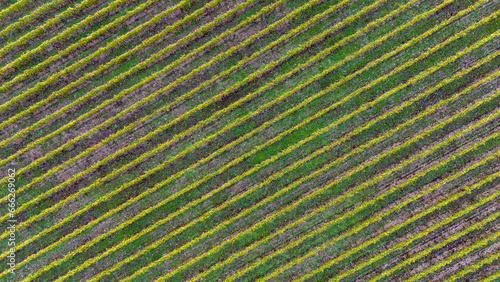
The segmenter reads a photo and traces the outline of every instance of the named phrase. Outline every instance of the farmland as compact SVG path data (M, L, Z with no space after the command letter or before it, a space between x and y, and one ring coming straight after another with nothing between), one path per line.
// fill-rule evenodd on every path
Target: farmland
M500 267L500 0L249 0L245 1L137 0L58 0L48 1L2 0L0 9L0 142L2 243L0 281L499 281Z

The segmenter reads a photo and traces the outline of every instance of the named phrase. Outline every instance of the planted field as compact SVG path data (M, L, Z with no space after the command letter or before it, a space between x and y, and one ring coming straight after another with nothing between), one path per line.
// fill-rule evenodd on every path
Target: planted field
M500 259L500 1L496 0L270 0L220 1L97 0L45 1L3 0L0 5L0 165L2 172L0 195L2 213L0 281L499 281Z

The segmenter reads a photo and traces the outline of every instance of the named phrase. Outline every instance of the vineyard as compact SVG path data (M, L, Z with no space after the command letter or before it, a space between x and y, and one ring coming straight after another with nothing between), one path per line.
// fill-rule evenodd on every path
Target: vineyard
M0 197L1 281L406 281L500 281L500 0L206 0L0 0Z

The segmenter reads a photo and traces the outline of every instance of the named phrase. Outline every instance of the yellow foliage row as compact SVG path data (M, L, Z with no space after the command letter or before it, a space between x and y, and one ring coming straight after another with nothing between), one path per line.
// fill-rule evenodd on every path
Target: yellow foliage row
M64 0L57 0L55 1L46 3L40 6L33 11L24 16L1 30L0 31L0 37L6 38L13 32L20 29L24 29L35 21L36 21L38 17L51 10L58 9L58 6L63 6L65 2ZM0 57L2 56L7 52L3 52L0 49ZM64 12L63 11L62 15L66 16L69 14ZM0 73L2 73L1 69ZM68 15L71 16L71 14ZM68 8L71 9L73 8Z
M108 126L134 108L130 108L121 112L105 122L95 127L81 135L69 141L65 144L57 149L47 154L43 157L33 162L19 171L19 175L38 165L42 162L52 157L63 149L67 148L105 126ZM112 103L114 101L108 100L107 101L83 115L55 131L39 139L20 150L15 154L4 160L2 160L0 165L4 164L30 149L44 142L63 131L74 126L78 122L94 114L103 107ZM115 137L119 134L117 133L109 137L100 143L88 149L77 156L69 160L57 167L53 168L40 177L36 178L29 184L19 189L18 192L21 192L29 188L34 184L41 181L54 173L64 166L74 162L81 157L87 155L103 144L107 143L113 139L112 137ZM148 77L146 80L118 94L113 100L117 97L122 97L127 93L135 90L150 80ZM44 119L45 120L58 115L63 109L70 108L74 103L75 105L78 100L50 116L49 116ZM141 105L151 99L146 98L142 101L138 102ZM181 59L175 62L176 66L181 63ZM134 127L138 125L140 121L134 123ZM6 201L6 196L0 200L2 201ZM127 130L126 129L122 129L121 133ZM6 181L7 177L1 180ZM209 25L213 27L213 22ZM130 126L126 128L130 130Z
M258 188L259 187L256 187L242 194L237 196L235 199L231 200L231 203L237 200ZM281 174L285 172L282 171L274 175L264 183L258 186L262 187L261 185L268 183L276 177L280 177ZM154 244L146 248L146 249L153 248L165 240L161 239L161 240ZM301 165L302 164L304 160L302 160L297 163L294 163L293 167L292 169L297 167ZM296 148L295 144L295 146L290 147L282 153L286 153ZM261 167L267 164L269 160L268 160L256 166L257 167ZM209 234L205 232L202 236L197 239L198 242L200 240ZM186 247L184 246L183 245L182 249L178 249L174 251L174 253L178 253L179 252ZM311 156L317 156L316 152L317 153L321 153L325 151L317 151ZM172 255L170 254L165 257L160 260L162 260L166 259ZM255 206L251 208L251 209L244 212L245 213L248 211L252 210L257 206ZM184 264L182 268L187 267L187 264ZM209 255L209 253L205 253L203 256ZM161 262L162 261L158 261L154 263L156 264ZM244 176L248 175L247 173L243 173ZM264 203L262 203L262 202L257 205L259 206ZM208 233L216 232L213 230ZM296 144L296 145L300 146L302 144ZM281 152L278 156L282 156ZM300 143L304 144L303 143L304 139ZM188 245L190 245L195 242L192 242ZM236 219L237 218L230 220L232 221ZM275 156L271 159L273 159L277 156ZM244 215L242 214L237 217ZM170 275L172 272L168 274ZM281 190L279 193L282 192Z
M289 148L283 152L278 155L273 157L274 158L269 159L258 165L251 170L245 173L230 181L234 183L239 180L253 172L263 166L266 165L277 158L293 150L305 142L301 142L301 144L295 144L298 146L293 146ZM256 187L240 195L234 199L219 208L224 208L225 206L234 202L235 201L240 199L245 196L249 193L260 187ZM164 238L152 245L141 251L141 253L144 252L148 249L153 248L165 241L165 240L169 238ZM300 162L295 164L294 167L296 167L302 164L304 162ZM225 183L222 188L228 187L228 184L233 184L231 183ZM269 180L262 184L263 185L270 182L273 179L267 179ZM273 178L275 177L279 177L281 172L279 173L274 175ZM186 226L182 228L182 229L175 232L176 233L179 231L183 231ZM205 216L209 216L214 210L210 212L210 213L205 215ZM182 250L177 249L179 250L174 251L174 254ZM202 237L202 238L208 235L206 232ZM311 157L317 156L317 154L315 154ZM167 256L169 257L172 255L170 254ZM318 153L318 154L323 152L315 152ZM203 218L199 219L203 221ZM131 258L126 259L129 260L133 258ZM211 231L215 232L215 230ZM174 235L173 233L170 234ZM252 209L254 208L253 206Z
M110 23L93 32L70 46L54 55L37 65L25 71L8 82L0 86L0 93L9 90L18 83L38 73L55 61L65 56L74 52L82 46L84 46L92 40L98 37L106 32L122 23L132 16L139 13L145 8L158 1L159 0L149 0ZM79 22L73 26L68 28L49 40L44 42L35 48L24 52L21 56L0 69L0 73L6 72L11 68L15 68L30 60L33 55L40 52L50 46L54 43L76 33L83 27L92 24L96 20L106 15L111 10L115 9L120 5L128 1L125 0L116 0L109 5L108 8L103 9ZM3 107L7 107L13 103L11 102Z
M367 247L377 242L382 238L400 229L433 212L442 208L473 190L493 180L498 176L500 176L500 172L484 179L480 182L461 192L453 194L437 204L411 217L401 224L390 228L382 233L345 253L314 271L301 278L300 281L303 281L324 270L338 262ZM399 243L379 254L353 267L339 275L334 277L331 281L342 281L342 279L358 271L397 250L403 249L416 240L424 237L441 227L464 215L500 195L500 190L495 196L486 198L477 204L468 207L464 210L455 214L415 235ZM446 183L453 180L482 165L500 156L500 152L486 158L456 173L435 185L433 190ZM500 134L495 134L494 136L490 136L489 140L499 136ZM464 155L461 151L460 155ZM457 156L456 153L453 157Z
M19 0L21 1L16 1L16 2L5 9L1 10L0 13L0 20L3 20L6 16L10 15L15 12L18 11L33 1L29 0Z
M442 162L435 165L430 168L420 172L414 175L403 183L395 186L390 189L369 202L365 202L354 210L349 213L353 214L363 208L367 207L371 203L373 203L394 192L401 187L405 186L423 176L428 172L443 166L448 162L457 158L458 156L454 155L449 158L447 162ZM460 152L459 155L463 155L484 144L489 140L496 138L500 133L495 133L487 138ZM311 255L314 255L319 249L323 249L333 242L328 241L320 247L310 251L307 256L297 259L295 263L299 263ZM484 163L485 162L480 162L459 173L449 177L440 183L443 184L451 179L451 177L455 178L461 176L466 172ZM385 172L369 182L362 185L366 187L388 175L394 171L394 168L389 171ZM500 113L500 111L496 111L495 113L479 121L476 126L486 123L497 117ZM330 262L322 267L307 275L306 278L311 276L334 264L336 260ZM401 168L405 165L416 159L412 157L397 167ZM474 128L468 128L462 131L464 132L462 133L469 132ZM445 143L439 143L435 146L442 147ZM450 137L447 139L456 139L456 134L455 137ZM281 272L284 268L276 270ZM292 263L288 264L292 266Z
M394 134L400 130L437 110L442 106L455 100L479 85L492 79L490 76L478 83L445 100L442 100L438 103L422 112L418 115L402 124L365 144L349 153L346 157L349 157L379 143L384 139ZM228 258L228 260L220 263L212 268L218 268L230 262L239 256L243 255L256 246L266 242L275 236L314 217L314 216L339 203L347 197L343 196L337 199L294 222L284 227L265 238ZM487 98L489 99L480 101L473 106L457 114L410 139L404 143L384 153L369 163L373 165L380 160L392 154L405 147L407 147L426 136L452 122L457 118L471 111L484 103L489 102L492 98ZM325 230L346 217L345 216L325 225L316 231L293 242L270 255L263 257L258 261L239 271L230 277L225 281L233 280L237 277L244 275L248 271L291 248L299 245L305 240ZM430 154L451 141L459 137L457 135L437 145L432 148L414 156L411 159L383 174L387 176L417 159ZM386 215L390 214L394 209L369 220L341 237L344 238L358 232ZM361 187L348 192L350 197L367 186L367 185ZM272 278L279 274L280 270L277 270L266 278ZM349 174L333 184L339 183L347 177L354 174L349 172ZM297 262L295 260L282 268L285 269ZM205 277L210 271L210 269L201 275ZM327 185L322 191L332 186L332 184ZM301 203L296 203L294 207L299 205ZM368 166L363 164L363 168ZM340 163L336 160L335 163Z
M192 14L187 16L182 20L175 23L169 26L159 33L147 39L137 46L119 56L112 59L107 63L99 66L99 68L91 72L86 73L77 80L68 84L60 90L52 93L46 98L32 105L27 109L17 114L1 124L0 129L4 128L26 115L33 112L38 108L48 103L52 100L68 93L70 89L99 74L114 65L121 62L138 51L152 44L172 31L188 22L203 12L207 7L203 7ZM91 60L103 54L107 51L120 45L126 39L133 35L138 33L146 26L153 24L178 8L186 4L189 1L184 1L170 8L157 15L149 21L135 28L131 31L117 38L103 47L100 47L97 51L47 78L45 81L38 83L33 87L0 106L1 110L21 100L51 84L61 77L67 75L81 67L88 64ZM66 106L40 120L34 124L20 131L10 138L0 142L0 146L2 147L10 143L11 141L21 137L41 126L75 106L84 102L96 95L97 93L126 78L155 60L161 58L162 55L173 48L178 44L172 44L166 48L128 70L114 77L105 84L95 88ZM114 101L123 96L115 95L112 99L108 99L104 103L93 109L92 113L95 113L105 105L110 105L110 101ZM74 119L67 127L76 124ZM215 4L221 0L214 0L211 4ZM181 39L177 43L183 40Z
M448 278L449 280L453 279L453 281L455 281L461 277L471 272L476 271L481 268L486 264L491 264L495 262L493 261L500 259L500 250L499 250L495 253L490 255L483 259L478 261L472 265L468 266L459 272L452 276ZM499 234L498 233L491 236L490 236L488 240L492 242L492 236L498 236ZM497 212L496 215L499 216L500 212ZM491 215L489 218L492 217Z
M130 184L129 182L130 186L131 185L135 183L136 182ZM270 8L265 9L268 11L269 9ZM110 195L106 196L106 198L110 197L108 196ZM57 225L59 225L58 223ZM155 150L155 152L156 152L156 151Z
M86 170L75 175L71 178L55 187L45 192L21 206L17 211L21 211L31 206L37 202L72 182L77 180L80 176L84 175L97 168L99 165L104 163L123 152L134 147L138 144L150 138L161 131L161 128L149 133L140 139L136 140L120 151L112 154L108 156L104 159L88 168ZM137 159L130 163L97 180L92 185L81 190L77 193L53 206L48 210L45 211L34 218L31 218L23 223L19 228L27 226L36 219L41 217L65 204L71 200L87 192L91 189L122 172L146 159L165 147L158 147L142 155ZM62 167L60 166L52 169L44 175L34 179L31 183L18 190L18 191L25 190L32 186L33 184L42 180L48 175L53 173ZM140 178L134 179L134 184L151 174L162 168L158 166L157 167L140 176ZM90 150L103 143L101 143L83 152L77 156L67 161L65 164L72 162L81 157ZM107 195L106 197L110 197L127 187L122 186L123 189L114 190L111 195ZM170 143L164 143L165 146L182 138L178 136L176 138L170 141ZM110 141L111 136L103 141ZM171 125L173 124L170 123L164 126ZM287 0L281 0L282 2ZM102 201L105 198L101 198ZM180 156L175 157L179 158Z
M417 281L423 278L437 270L447 265L454 260L459 259L475 250L485 246L497 240L500 236L500 232L496 232L485 238L478 240L472 245L464 248L429 268L422 272L411 277L409 281ZM447 279L451 279L454 278L454 280L472 271L474 271L482 267L486 263L491 263L500 256L500 252L496 256L492 256L487 258L467 267L458 273ZM484 220L473 225L476 228L467 228L470 232L483 227L488 223L496 219L500 216L500 211L497 212L489 216ZM468 233L459 234L463 232L461 232L448 238L447 241L451 242ZM500 196L500 191L488 197L490 201L496 201L496 197ZM500 177L500 172L498 172L488 177L493 180L493 176Z
M500 270L498 271L497 271L491 275L484 278L485 279L480 280L480 282L487 282L496 281L499 277L500 279Z
M22 36L15 41L7 44L7 45L0 49L0 57L4 56L13 50L14 48L24 44L33 38L42 34L48 29L53 27L61 22L64 18L71 17L73 13L77 10L82 10L87 7L97 2L97 0L85 0L80 3L73 8L68 8L63 12L58 14L54 18L50 18L42 25ZM55 1L48 5L43 5L33 12L34 14L38 12L44 12L52 8L52 5L57 5L65 1ZM23 28L22 24L21 22L17 28ZM4 105L0 106L0 110L4 110Z

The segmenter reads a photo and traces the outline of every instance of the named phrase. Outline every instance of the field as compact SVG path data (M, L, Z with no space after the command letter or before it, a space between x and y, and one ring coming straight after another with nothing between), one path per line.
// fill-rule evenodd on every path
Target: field
M1 247L0 281L419 281L500 281L500 0L273 0L203 1L181 0L0 0L0 155Z

